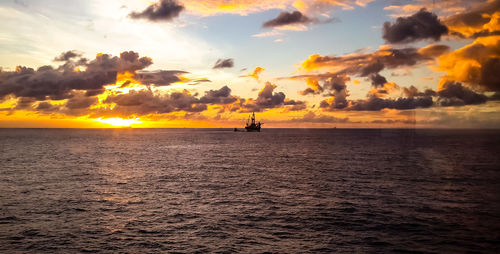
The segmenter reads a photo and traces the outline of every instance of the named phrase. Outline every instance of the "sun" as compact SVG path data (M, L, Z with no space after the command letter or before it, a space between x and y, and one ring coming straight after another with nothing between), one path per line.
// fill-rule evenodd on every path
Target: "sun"
M137 119L139 118L122 119L124 118L109 118L101 119L103 118L100 118L96 119L92 119L99 122L108 124L114 127L131 127L133 123L134 124L139 124L143 122Z

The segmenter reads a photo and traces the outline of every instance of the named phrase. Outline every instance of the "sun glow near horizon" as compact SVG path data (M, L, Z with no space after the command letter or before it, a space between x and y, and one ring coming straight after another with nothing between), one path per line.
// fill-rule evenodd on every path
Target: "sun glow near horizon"
M140 118L135 118L125 119L117 117L113 118L100 118L94 119L92 120L96 121L110 125L114 127L133 127L133 125L142 123L144 122L138 119Z

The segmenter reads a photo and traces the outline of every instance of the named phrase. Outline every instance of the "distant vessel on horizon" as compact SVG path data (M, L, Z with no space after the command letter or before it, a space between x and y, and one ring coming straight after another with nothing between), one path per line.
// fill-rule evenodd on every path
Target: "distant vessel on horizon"
M253 112L251 117L249 115L249 119L247 121L245 128L247 131L248 132L256 132L254 131L260 132L261 126L262 124L264 124L259 121L257 124L255 121L255 113ZM251 118L251 122L250 121Z

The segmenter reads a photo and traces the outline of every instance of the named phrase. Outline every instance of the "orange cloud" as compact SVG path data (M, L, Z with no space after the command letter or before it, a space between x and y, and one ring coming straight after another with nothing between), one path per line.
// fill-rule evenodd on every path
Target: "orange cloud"
M445 80L451 80L463 82L480 87L485 90L492 91L500 91L500 77L498 74L498 70L500 70L500 36L478 37L474 42L448 54L443 55L438 58L439 66L437 70L444 71L448 74L442 78Z
M316 54L309 56L306 60L302 62L299 70L310 71L325 70L332 74L347 74L352 75L367 76L371 74L377 73L384 69L393 69L401 67L411 67L423 62L432 60L436 57L446 52L450 48L445 45L431 45L420 49L412 48L400 48L398 49L387 46L380 47L377 51L369 53L355 53L342 56L323 56Z
M306 78L306 84L309 87L302 91L299 91L299 94L303 95L312 94L318 94L322 92L323 92L323 88L319 83L317 79L311 77L307 77L309 78Z
M388 82L384 84L383 87L377 88L372 88L369 92L369 96L374 96L379 98L384 97L386 97L393 92L399 90L400 88L396 83L392 82Z
M260 80L260 76L259 76L261 72L262 72L266 69L261 67L256 67L253 72L243 76L241 77L251 77L257 80Z
M444 21L450 30L450 34L462 37L477 37L497 34L500 30L500 0L489 0L491 1L483 2L477 1L478 4L470 6L470 8L459 13L448 17Z

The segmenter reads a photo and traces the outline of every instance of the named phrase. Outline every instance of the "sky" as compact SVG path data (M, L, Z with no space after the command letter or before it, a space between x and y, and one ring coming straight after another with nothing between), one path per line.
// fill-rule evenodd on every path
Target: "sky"
M132 0L87 1L37 0L5 0L0 2L0 128L104 128L123 127L146 128L242 128L252 111L267 128L500 128L500 0L275 0L271 1L229 0L196 1L192 0L166 0L154 1Z

